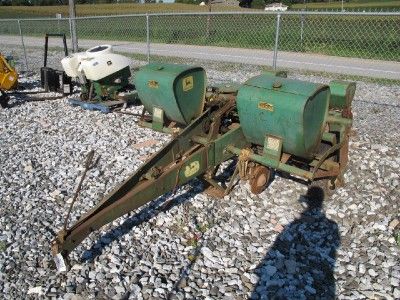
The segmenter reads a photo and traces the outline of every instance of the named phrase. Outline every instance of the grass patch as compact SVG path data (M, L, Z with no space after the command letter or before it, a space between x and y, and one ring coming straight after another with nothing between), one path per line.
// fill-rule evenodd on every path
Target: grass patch
M144 4L132 3L114 3L110 4L76 4L77 16L109 15L128 14L154 13L175 12L208 12L207 6L201 6L194 4L172 3L148 3ZM0 18L27 18L54 17L58 12L64 16L68 16L68 5L60 5L58 6L0 6ZM400 1L386 0L376 1L378 0L353 0L350 2L344 2L344 9L400 9ZM323 2L300 4L295 4L290 7L294 9L341 9L341 2L338 1L329 3ZM252 9L245 9L233 6L214 4L212 8L213 11L252 11ZM253 11L261 11L256 9Z
M400 8L400 1L386 0L379 0L381 1L373 0L353 0L350 2L344 2L343 7L348 10L361 9L393 9ZM321 10L330 9L342 9L342 4L340 0L339 1L329 3L325 2L319 2L303 4L295 4L290 7L296 9L323 9Z
M133 14L155 13L178 12L207 12L208 10L207 6L202 6L190 4L174 3L163 4L151 3L142 4L132 3L124 3L114 4L76 4L76 12L78 17L98 15L110 15ZM51 17L55 17L56 13L61 13L64 17L68 17L68 5L61 5L59 6L0 6L0 18L28 18ZM245 9L239 7L219 5L213 5L212 10L215 11L241 11ZM245 11L249 11L247 8Z

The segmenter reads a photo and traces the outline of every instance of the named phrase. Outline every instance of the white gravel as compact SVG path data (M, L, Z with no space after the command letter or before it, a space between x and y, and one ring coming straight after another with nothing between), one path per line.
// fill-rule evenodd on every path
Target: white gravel
M106 193L140 166L149 154L153 153L172 137L138 127L132 116L85 111L68 106L65 99L40 102L24 102L22 96L12 97L13 108L0 110L0 291L5 299L53 297L63 299L128 299L225 299L270 298L273 294L276 299L329 299L335 293L339 299L400 299L400 248L394 238L396 222L399 218L400 114L399 86L387 86L358 82L358 91L354 106L354 124L350 147L350 164L345 176L347 184L324 202L324 211L305 211L302 201L308 186L277 176L268 189L258 196L251 195L247 184L236 186L230 195L221 200L216 200L201 193L202 185L196 180L178 190L175 195L168 194L154 201L145 207L120 218L89 237L71 255L73 269L66 274L57 274L50 253L50 242L61 226L87 152L93 148L100 159L98 165L88 173L80 198L74 208L71 220L75 220ZM207 70L210 83L230 81L242 82L260 71L256 66L225 71L208 65ZM331 79L295 74L291 76L325 83ZM175 199L173 207L164 211L160 205L167 199ZM146 140L151 146L139 147Z

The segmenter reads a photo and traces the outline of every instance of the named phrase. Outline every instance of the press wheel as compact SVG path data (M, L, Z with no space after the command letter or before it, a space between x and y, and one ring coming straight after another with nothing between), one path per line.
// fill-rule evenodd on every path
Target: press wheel
M251 175L251 178L249 182L250 186L250 189L253 194L259 194L264 191L270 179L270 175L271 173L270 169L264 166L259 165L254 168L254 170Z

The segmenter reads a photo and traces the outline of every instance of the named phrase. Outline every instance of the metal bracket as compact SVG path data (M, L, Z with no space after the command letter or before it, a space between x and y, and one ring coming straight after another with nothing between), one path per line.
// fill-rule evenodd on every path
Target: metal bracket
M273 159L279 162L282 154L282 147L283 141L281 137L271 135L267 135L264 142L263 154L268 157Z
M152 117L153 121L153 122L152 126L154 130L161 131L163 130L164 120L164 112L161 108L155 107L153 107Z

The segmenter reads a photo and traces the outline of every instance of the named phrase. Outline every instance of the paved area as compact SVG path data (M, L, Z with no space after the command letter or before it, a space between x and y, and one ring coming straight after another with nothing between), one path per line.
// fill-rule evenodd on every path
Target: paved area
M278 68L295 68L312 71L336 73L391 79L400 79L400 62L352 58L290 52L278 52ZM273 51L268 50L204 46L173 44L165 44L151 43L150 54L171 57L191 58L196 59L241 63L272 66L273 56ZM115 46L115 50L128 53L147 54L147 43L95 40L79 40L79 47L83 48L87 48L106 43L111 44ZM21 38L17 36L0 35L1 44L8 45L21 45ZM24 37L24 42L27 47L43 46L43 37ZM50 46L55 46L60 45L60 41L56 39L50 41Z

